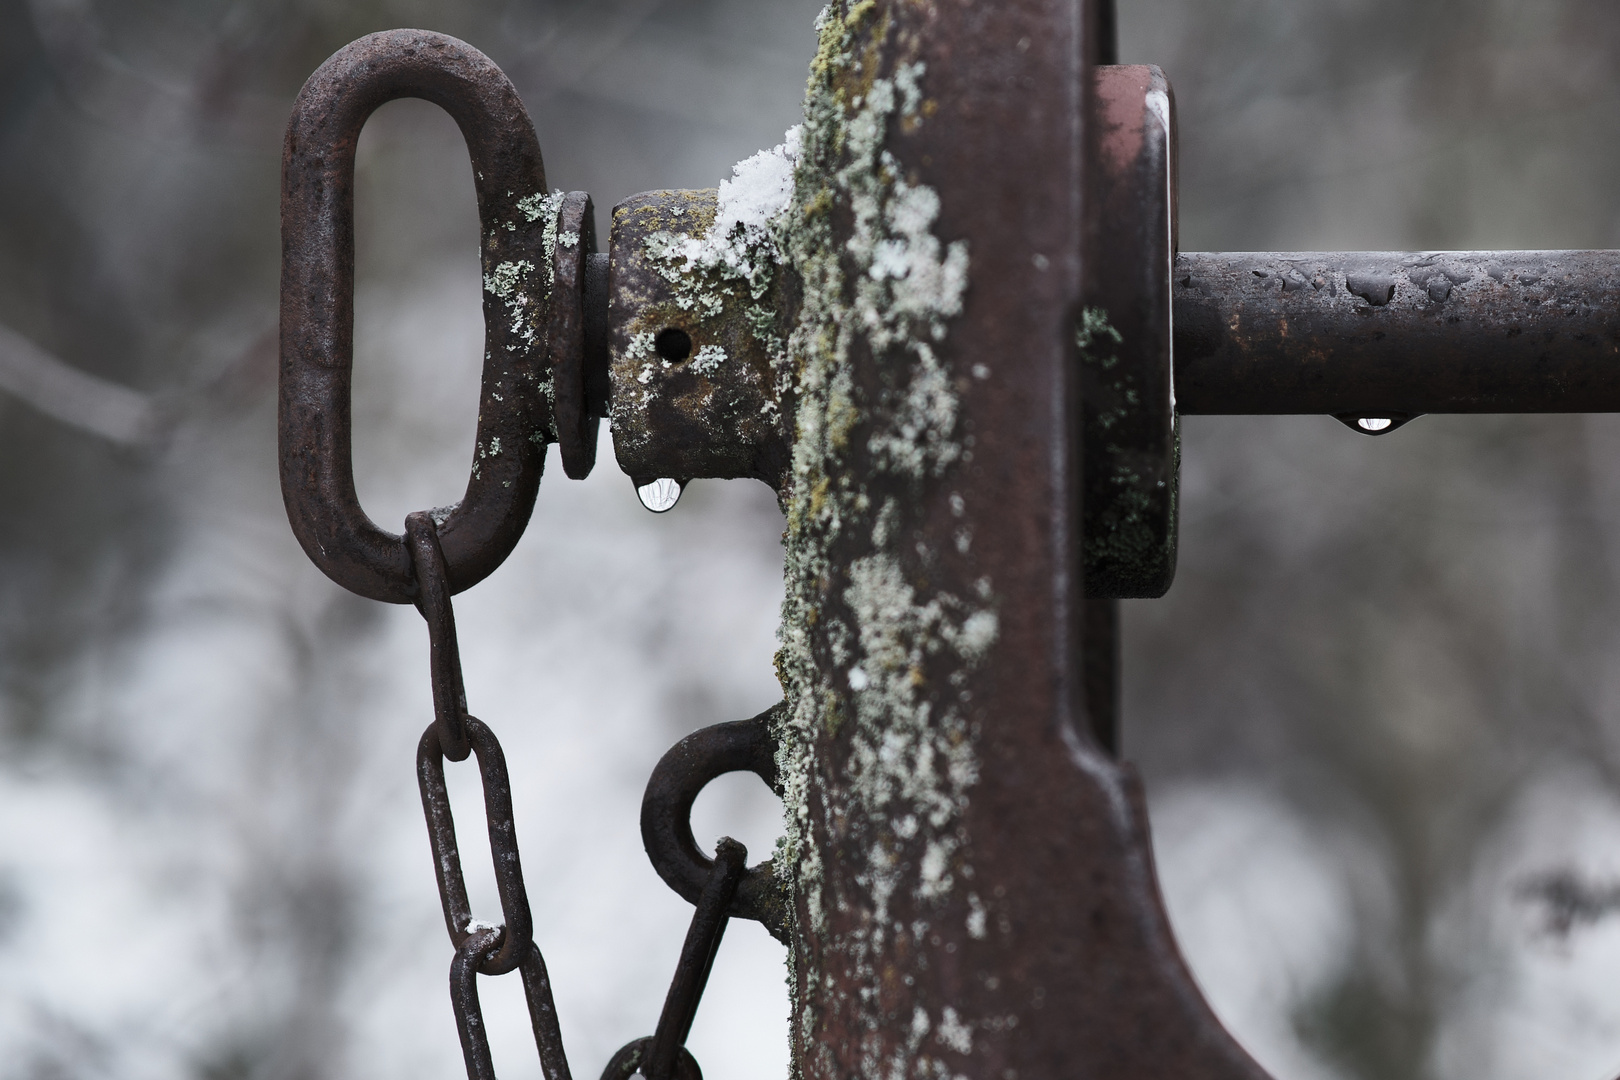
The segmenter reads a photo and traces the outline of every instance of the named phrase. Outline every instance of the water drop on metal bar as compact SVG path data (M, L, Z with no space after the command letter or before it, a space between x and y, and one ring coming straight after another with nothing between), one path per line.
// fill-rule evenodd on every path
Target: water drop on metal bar
M664 513L673 508L679 500L684 488L684 482L669 478L661 478L637 485L636 490L639 498L644 507L655 513Z
M1415 415L1396 412L1386 412L1377 414L1349 413L1335 414L1334 418L1360 434L1371 436L1385 435L1403 426L1415 418Z

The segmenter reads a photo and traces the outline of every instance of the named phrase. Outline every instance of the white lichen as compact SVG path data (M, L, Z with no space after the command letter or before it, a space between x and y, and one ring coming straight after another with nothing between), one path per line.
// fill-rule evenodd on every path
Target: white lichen
M724 349L717 345L709 344L703 346L696 351L688 365L689 369L700 374L713 374L727 359L727 355Z
M529 223L539 222L543 217L548 216L555 211L555 206L550 204L556 197L537 192L518 201L517 208L525 217Z
M512 301L516 299L524 277L535 269L534 264L526 260L499 262L494 270L484 276L484 289L502 300Z
M938 1041L961 1054L970 1054L972 1049L972 1029L964 1023L954 1008L945 1005L936 1033Z
M676 307L704 319L719 319L730 303L741 303L741 316L773 362L780 364L786 359L786 344L778 334L770 297L784 254L781 241L784 218L792 202L794 170L800 155L800 127L788 129L782 143L734 165L732 178L719 184L714 218L701 234L663 229L647 235L643 250L653 268L670 286L670 297Z
M557 243L578 245L578 232L559 234L559 217L563 201L563 193L535 193L517 200L516 207L520 220L493 223L490 229L513 234L521 228L531 232L539 225L539 248L536 259L506 259L486 268L483 280L484 290L499 301L505 313L509 352L532 353L541 345L554 281ZM549 364L532 363L528 377L547 405L554 405L554 389ZM555 420L549 409L545 429L539 433L543 442L557 439Z
M981 576L968 597L942 590L930 569L944 555L921 541L924 507L951 494L943 485L970 456L970 440L959 431L961 379L943 345L970 289L970 256L966 241L937 236L941 198L887 148L892 131L927 123L926 66L910 55L891 60L889 76L873 70L890 25L872 2L829 5L817 22L821 48L812 69L790 205L773 230L804 284L800 319L786 347L798 427L786 500L786 588L778 665L789 703L779 723L778 774L788 818L776 868L794 886L819 956L838 956L839 984L804 977L794 984L798 1044L828 1076L839 1070L813 1040L819 1013L844 1011L843 1030L857 1030L895 972L910 987L928 948L928 922L955 910L972 938L987 930L990 911L960 889L973 875L963 817L980 771L964 678L995 648L1000 626L993 583ZM934 1048L969 1054L975 1025L947 1008L936 1025L919 1005L905 1034L873 1029L854 1048L863 1080L952 1075ZM821 851L824 844L862 853L858 863L828 881ZM958 493L949 503L959 518L967 507Z

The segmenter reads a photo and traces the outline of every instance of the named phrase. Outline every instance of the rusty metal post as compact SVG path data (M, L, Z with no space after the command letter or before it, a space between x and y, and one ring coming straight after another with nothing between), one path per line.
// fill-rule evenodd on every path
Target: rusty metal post
M1139 782L1092 737L1084 714L1076 334L1083 292L1091 5L1039 0L979 5L866 0L833 4L821 21L788 246L804 281L803 313L790 347L800 393L791 481L786 487L788 584L780 664L790 703L780 724L779 778L791 818L782 859L796 891L792 944L795 1064L803 1077L1138 1078L1256 1078L1264 1075L1218 1025L1181 961L1158 897Z

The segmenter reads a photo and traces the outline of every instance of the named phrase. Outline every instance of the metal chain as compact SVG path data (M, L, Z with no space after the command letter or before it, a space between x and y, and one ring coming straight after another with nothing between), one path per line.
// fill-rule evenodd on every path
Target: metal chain
M469 1080L496 1080L477 989L478 974L496 976L519 970L545 1080L571 1080L546 967L536 944L515 832L509 775L500 743L486 724L468 714L450 589L434 518L418 511L406 518L406 537L419 587L416 604L428 625L434 719L418 742L417 773L443 912L455 953L450 972L451 997ZM711 872L699 898L654 1036L627 1043L607 1064L602 1080L624 1080L638 1072L649 1080L701 1080L701 1071L685 1045L729 917L728 913L746 869L746 848L734 839L721 838ZM463 761L472 754L480 769L493 866L504 922L495 927L472 917L445 779L444 760Z
M513 549L530 517L549 441L559 441L567 474L579 478L590 470L605 391L586 382L583 356L606 331L584 317L584 290L594 280L601 295L605 262L595 262L590 200L583 192L563 195L545 221L527 207L547 192L535 130L514 88L491 60L461 41L424 31L402 30L367 36L336 52L305 84L289 124L284 160L280 442L281 484L294 532L313 562L344 588L379 601L415 604L428 624L434 718L418 744L417 775L446 925L455 952L450 971L451 996L469 1080L495 1080L477 988L477 976L520 973L545 1080L571 1080L544 960L536 944L515 834L509 776L501 746L490 728L468 713L451 596L491 574ZM471 476L463 498L440 518L422 511L408 515L403 539L377 528L361 507L354 487L350 441L350 376L353 358L353 144L367 118L383 102L406 96L426 98L450 112L464 132L478 182L484 271L552 262L543 277L517 286L522 318L486 315L486 358L479 410L478 444L497 447ZM709 778L741 766L772 780L774 772L751 757L738 767L704 743L688 755L692 776L660 766L673 795L643 806L643 834L672 839L680 874L671 877L669 855L654 855L660 874L697 908L654 1036L631 1043L611 1060L606 1075L621 1080L637 1072L651 1080L701 1080L701 1071L684 1045L729 916L759 917L781 934L762 881L775 881L768 866L746 870L743 846L725 839L711 865L690 840L690 800ZM443 763L477 757L502 922L496 926L472 918ZM551 393L533 392L549 368ZM563 233L580 238L572 245L545 240Z
M419 590L417 605L429 627L434 720L424 732L418 746L417 773L444 916L455 954L450 971L451 997L469 1080L494 1080L495 1075L477 990L477 974L500 975L519 969L545 1080L571 1080L544 959L532 936L532 924L513 821L510 781L502 749L491 729L467 712L450 589L435 521L429 513L416 512L406 518L406 535ZM444 773L444 760L462 761L475 754L480 770L492 859L504 922L495 927L472 918Z
M718 841L714 868L697 904L654 1036L628 1042L609 1060L601 1080L626 1080L637 1072L649 1080L701 1080L701 1070L685 1045L729 918L727 911L746 867L746 847L727 836Z

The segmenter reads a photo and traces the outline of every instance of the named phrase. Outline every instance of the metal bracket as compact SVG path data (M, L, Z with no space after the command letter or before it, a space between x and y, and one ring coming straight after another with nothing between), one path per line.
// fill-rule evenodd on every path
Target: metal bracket
M1174 91L1160 69L1146 66L1106 66L1095 70L1097 132L1093 188L1099 206L1094 218L1096 259L1078 332L1083 452L1083 569L1086 595L1091 598L1160 597L1169 589L1175 571L1179 472L1179 430L1172 370L1171 272L1177 246Z
M658 478L756 478L780 491L786 481L793 435L791 385L786 368L786 342L798 311L798 279L788 264L760 259L741 267L704 249L703 241L717 218L717 188L691 191L656 191L634 196L614 208L609 246L608 307L612 433L619 466L640 486Z

